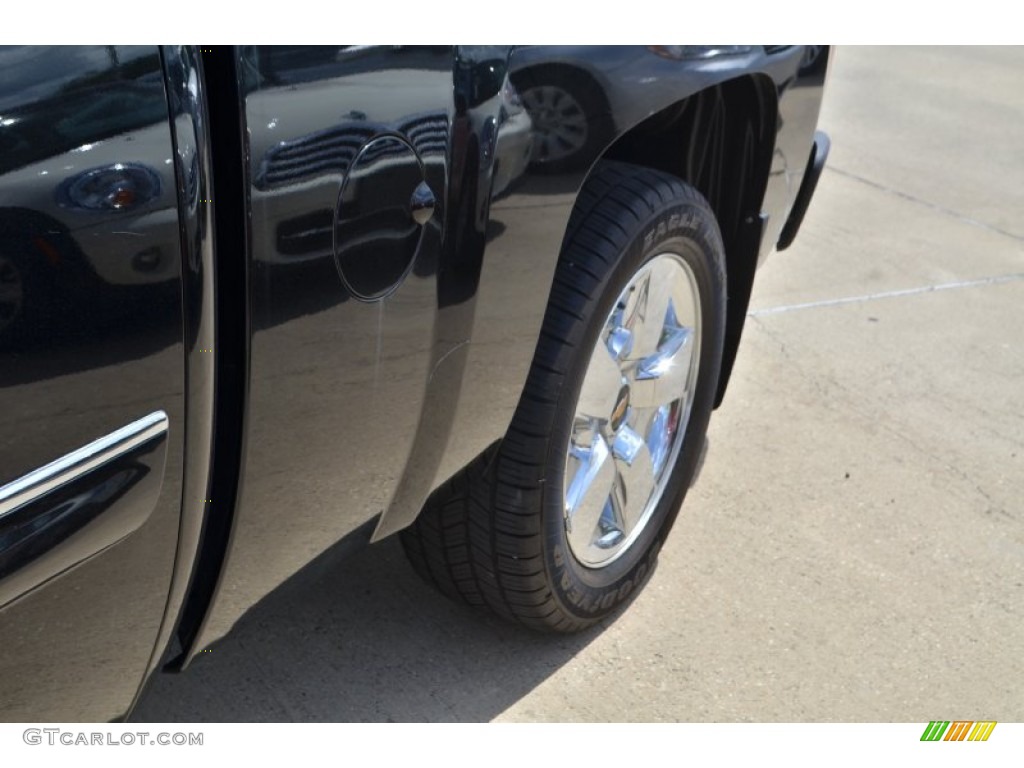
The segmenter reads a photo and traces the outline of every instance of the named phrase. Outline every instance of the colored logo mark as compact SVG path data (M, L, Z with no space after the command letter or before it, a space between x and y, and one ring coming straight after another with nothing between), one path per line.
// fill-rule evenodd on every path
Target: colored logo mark
M921 737L920 741L987 741L997 723L996 721L930 721Z

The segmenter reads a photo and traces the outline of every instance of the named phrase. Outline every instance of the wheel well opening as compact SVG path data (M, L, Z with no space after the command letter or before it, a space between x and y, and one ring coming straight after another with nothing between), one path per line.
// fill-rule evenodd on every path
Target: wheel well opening
M619 137L605 152L601 158L645 166L676 175L701 192L716 215L725 246L728 289L728 305L725 347L716 405L721 403L742 332L761 243L762 224L760 207L766 190L777 124L777 95L772 81L767 76L749 75L711 86L652 115Z

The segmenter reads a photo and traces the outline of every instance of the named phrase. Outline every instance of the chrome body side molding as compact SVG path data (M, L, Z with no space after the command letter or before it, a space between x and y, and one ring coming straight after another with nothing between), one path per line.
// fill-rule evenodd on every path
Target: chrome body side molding
M11 512L42 497L53 490L79 479L91 471L132 451L155 437L165 434L168 429L168 416L164 411L158 410L86 445L44 466L0 487L0 519Z

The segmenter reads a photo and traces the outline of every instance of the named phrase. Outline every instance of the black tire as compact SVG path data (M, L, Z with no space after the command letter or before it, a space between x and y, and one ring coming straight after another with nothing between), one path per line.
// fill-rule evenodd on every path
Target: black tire
M592 163L611 138L614 131L614 124L607 100L600 86L588 75L569 67L555 66L539 66L512 73L510 77L534 123L535 145L530 167L533 171L546 174L556 174L584 170ZM537 114L535 106L531 104L531 93L541 88L546 88L566 94L580 109L586 131L586 138L573 152L560 157L549 157L542 151L551 129L546 118Z
M645 583L697 468L716 390L724 340L726 297L724 251L716 219L702 195L672 175L622 163L603 163L597 166L577 201L559 262L535 357L524 392L506 436L432 496L419 518L401 537L414 569L445 593L537 629L571 632L582 630L614 611ZM565 458L574 411L591 352L619 294L647 261L668 250L682 257L691 269L699 291L702 328L698 370L690 415L674 465L648 521L622 555L603 568L586 568L569 549L563 515Z

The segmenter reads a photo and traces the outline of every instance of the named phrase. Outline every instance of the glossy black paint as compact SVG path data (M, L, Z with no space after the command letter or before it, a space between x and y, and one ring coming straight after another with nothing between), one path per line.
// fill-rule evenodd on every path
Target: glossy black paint
M222 635L247 607L349 531L379 515L375 539L409 525L431 491L503 435L516 407L537 339L561 243L591 164L600 157L666 166L703 190L719 216L730 261L731 353L738 342L755 265L773 247L802 177L820 102L820 81L803 89L800 47L688 48L681 54L641 47L521 48L481 46L446 48L240 49L236 58L247 148L251 342L245 460L230 550L212 606L191 653ZM515 89L553 84L574 90L591 132L581 152L553 165L534 151L541 116L526 112ZM437 211L420 233L403 204L417 180L413 154L438 201ZM360 167L360 158L379 152L379 168ZM353 181L385 192L351 193Z
M831 144L829 137L819 130L815 135L807 168L785 225L780 235L777 245L779 251L785 250L794 242L815 191L816 187L826 163Z
M196 639L206 619L211 600L219 584L230 543L244 459L243 444L246 433L250 339L249 265L246 255L250 237L246 209L243 126L240 117L240 83L234 67L234 51L228 47L204 48L197 62L204 76L200 113L205 103L207 135L200 148L207 157L209 190L219 190L209 233L215 257L209 273L214 290L211 311L202 313L207 323L213 324L213 348L198 349L200 355L212 354L214 368L212 441L209 464L204 476L207 492L201 507L194 503L184 510L186 524L202 510L200 550L195 556L187 598L177 624L167 669L178 670L197 649Z
M353 298L368 301L381 299L404 280L418 253L423 250L425 231L412 214L414 199L418 210L429 209L426 224L433 213L434 205L424 201L434 200L416 149L395 135L381 135L365 144L346 171L331 218L333 255L340 279Z
M211 500L221 495L214 485L214 467L219 442L216 435L218 387L222 382L216 351L220 348L215 297L218 268L214 260L214 229L212 173L212 149L209 133L205 78L198 49L185 46L167 46L161 50L168 100L182 252L182 281L186 400L181 518L172 580L161 627L146 673L154 671L164 655L176 656L195 634L222 559L230 523L230 506L223 510ZM199 554L204 551L218 559L218 567L201 569ZM220 441L231 440L232 430L226 429ZM191 597L189 612L185 612L186 595ZM200 585L211 584L204 593Z
M230 547L214 604L193 650L219 634L252 602L350 530L380 512L394 494L413 444L433 363L449 350L433 343L437 306L437 272L447 187L446 153L452 85L450 49L369 49L344 55L255 47L238 50L234 63L241 86L248 225L249 312L251 325L244 465ZM388 181L407 179L399 193L406 204L420 181L417 165L439 201L432 218L421 227L404 213L409 236L385 237L399 245L377 274L352 263L367 257L352 239L337 240L337 232L365 226L376 240L379 225L391 233L399 225ZM398 157L383 155L360 165L383 136L407 148ZM302 248L281 248L296 241L296 231L308 232ZM411 239L416 243L411 270L404 269ZM346 269L358 290L354 293L341 277ZM419 490L417 496L429 492L430 472ZM417 161L407 174L410 147Z
M572 209L595 161L607 157L677 173L704 193L717 215L728 254L729 311L722 391L742 329L755 268L777 241L805 176L829 55L827 48L805 69L801 47L413 47L120 48L30 49L0 55L0 486L157 408L168 412L171 428L159 450L111 465L0 526L0 719L107 719L123 715L147 674L163 662L174 670L221 635L255 602L337 541L373 525L376 540L411 524L429 494L503 435L517 406L535 349L562 240L573 228ZM50 553L62 551L102 523L118 543L35 588ZM70 492L90 500L71 527L53 512ZM557 104L520 95L538 87L568 94L561 125ZM48 548L10 532L48 524L55 533Z
M167 436L118 458L4 516L0 558L0 720L109 719L121 716L134 696L152 654L170 583L179 523L184 415L180 258L176 188L163 72L156 47L6 48L0 56L0 255L22 277L20 312L5 323L0 340L0 486L160 409L169 415Z
M162 480L166 457L166 437L161 435L105 464L81 478L62 485L34 501L27 503L0 517L0 605L6 605L115 544L142 526L154 508Z

